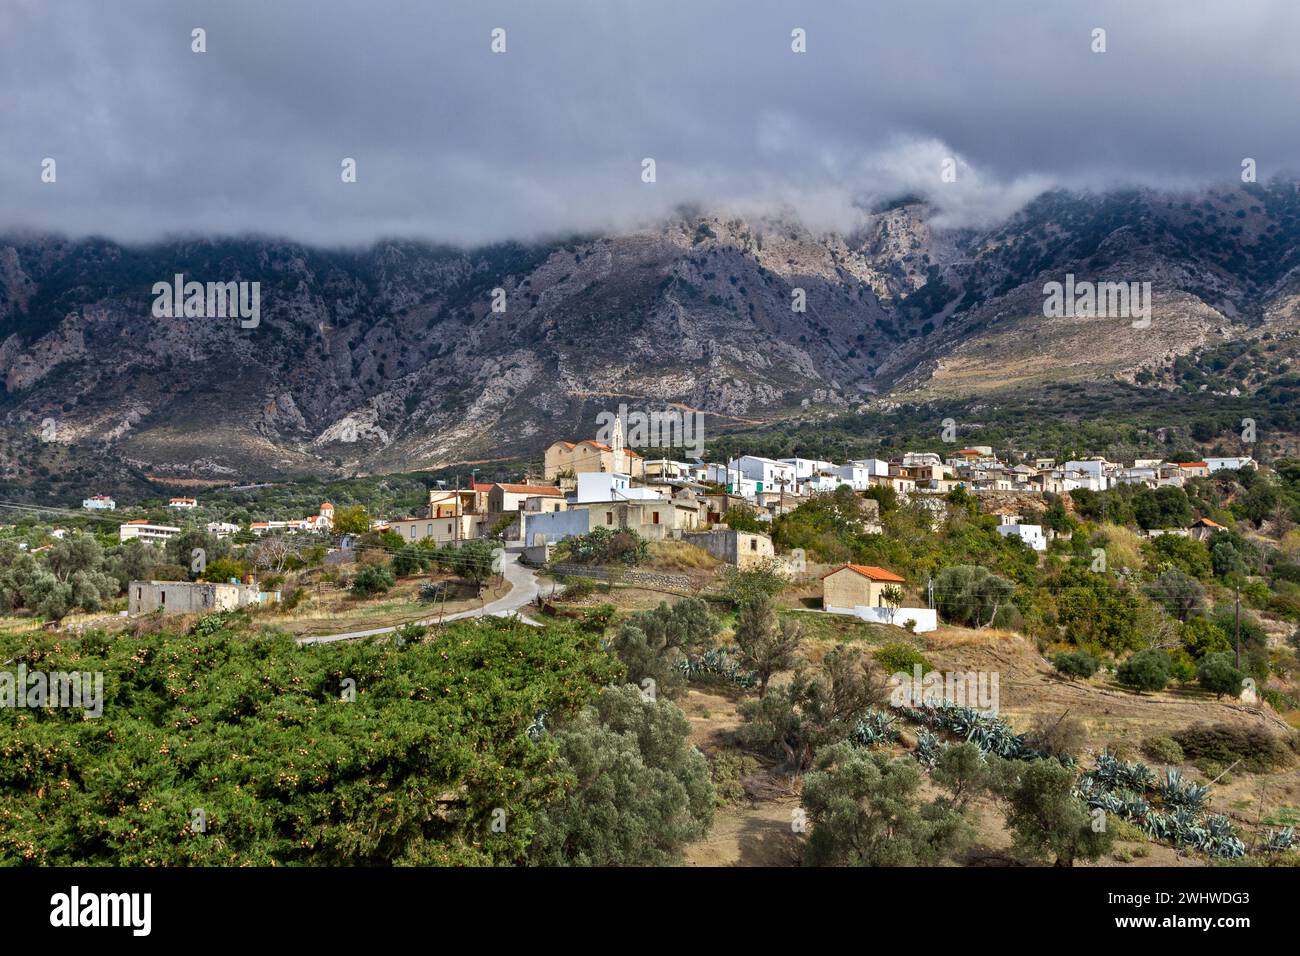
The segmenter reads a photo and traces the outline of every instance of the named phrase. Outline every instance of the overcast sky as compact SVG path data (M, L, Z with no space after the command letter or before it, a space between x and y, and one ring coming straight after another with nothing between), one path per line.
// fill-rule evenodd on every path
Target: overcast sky
M690 200L708 206L791 205L813 226L851 227L857 205L908 191L937 202L949 223L978 223L1005 215L1043 188L1137 183L1173 188L1205 182L1238 183L1242 157L1256 158L1261 180L1300 168L1300 2L1285 0L1068 2L1049 0L518 0L3 0L0 4L0 229L23 227L140 241L170 234L262 232L328 245L407 235L463 243L634 225ZM941 182L941 163L950 155L958 162L956 183ZM357 183L340 182L344 157L357 160ZM807 53L791 52L791 30L806 29ZM657 183L640 181L644 157L656 159ZM506 53L491 52L491 30L506 29ZM206 29L207 53L191 52L194 27ZM57 162L57 183L40 182L45 157ZM1105 28L1107 52L1092 53L1092 30Z

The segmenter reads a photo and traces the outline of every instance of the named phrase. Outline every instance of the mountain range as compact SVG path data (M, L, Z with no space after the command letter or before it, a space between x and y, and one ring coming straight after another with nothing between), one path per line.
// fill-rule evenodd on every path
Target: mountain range
M365 474L504 460L538 460L547 443L593 435L598 412L619 406L700 410L715 431L848 414L901 403L1018 399L1052 384L1113 382L1166 391L1227 347L1236 395L1293 382L1300 323L1300 186L1276 182L1174 194L1146 190L1042 194L1006 221L986 228L939 229L934 207L908 196L862 213L860 227L848 234L812 231L790 210L757 217L693 208L635 231L463 249L409 241L384 241L363 249L327 249L262 237L179 239L143 245L17 233L0 237L0 481L12 489L63 483L106 491L143 482L255 481L304 474ZM255 329L228 318L154 317L152 287L179 274L191 282L260 282L261 317ZM1152 283L1152 321L1142 329L1125 317L1045 317L1043 285L1069 276L1082 280Z

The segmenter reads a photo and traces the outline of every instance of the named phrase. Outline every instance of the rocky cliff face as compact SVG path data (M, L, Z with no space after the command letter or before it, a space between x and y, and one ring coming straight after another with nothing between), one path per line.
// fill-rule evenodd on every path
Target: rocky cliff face
M675 406L707 412L712 427L858 409L878 394L920 398L1002 392L1060 380L1136 379L1195 349L1255 336L1290 342L1296 330L1295 266L1300 265L1300 197L1290 184L1177 198L1142 193L1042 197L1001 227L981 233L933 231L925 206L904 201L868 215L853 235L816 235L784 216L758 220L692 213L634 234L463 250L392 241L359 251L319 250L271 240L183 241L143 247L27 236L0 239L1 478L12 485L38 483L48 475L109 485L145 475L252 479L297 473L403 470L466 461L534 457L556 437L591 435L601 409ZM1135 330L1128 319L1044 318L1042 285L1065 276L1154 283L1152 327ZM152 286L180 273L189 281L258 281L262 321L248 330L232 318L154 318ZM807 297L805 311L791 309L799 290Z

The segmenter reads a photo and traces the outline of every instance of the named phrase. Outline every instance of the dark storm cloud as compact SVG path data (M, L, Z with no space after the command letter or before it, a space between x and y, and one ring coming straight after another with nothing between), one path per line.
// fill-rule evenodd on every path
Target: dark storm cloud
M1300 5L1288 0L1117 3L901 0L801 3L712 0L465 2L458 0L86 0L8 0L0 9L0 228L27 227L140 239L173 233L264 232L325 244L404 234L465 243L633 224L685 202L746 207L782 204L818 225L849 226L857 204L907 191L928 195L955 224L998 218L1046 186L1095 187L1128 182L1172 188L1212 181L1237 181L1243 156L1258 159L1261 178L1300 167L1300 125L1292 122L1299 86ZM958 163L957 183L940 182L940 164L951 155ZM358 183L340 182L342 158L358 160ZM656 159L658 183L640 182L642 157ZM57 160L57 184L39 182L44 157ZM507 53L490 52L490 31L507 30ZM808 53L791 53L790 32L806 29ZM207 30L207 54L190 52L194 27ZM1089 50L1095 27L1107 30L1107 53Z

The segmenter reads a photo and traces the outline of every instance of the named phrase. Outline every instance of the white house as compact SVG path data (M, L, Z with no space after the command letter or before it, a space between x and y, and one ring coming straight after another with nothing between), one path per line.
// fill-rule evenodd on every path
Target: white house
M743 475L757 483L757 491L776 490L781 486L793 487L797 480L796 468L791 464L757 456L740 456L734 463Z
M153 524L144 519L139 519L126 522L119 526L119 541L123 542L136 538L148 541L163 542L180 533L181 529L177 527Z
M780 459L780 463L789 465L795 469L795 478L801 480L812 478L821 472L833 470L836 466L832 462L795 457Z
M1066 472L1082 472L1097 477L1103 477L1110 469L1110 463L1103 458L1094 458L1096 459L1066 461L1061 467Z
M998 533L1004 537L1017 536L1027 545L1035 551L1046 551L1047 543L1041 525L1031 524L1020 524L1018 516L1003 515L1002 522L996 529Z
M197 508L198 503L195 498L185 497L173 497L169 499L168 507L175 509L192 509Z
M1125 469L1118 469L1109 476L1112 485L1125 484L1140 484L1149 487L1155 487L1157 483L1157 474L1154 467L1135 467Z
M629 475L615 472L593 472L577 474L577 495L574 503L650 500L662 500L664 496L649 488L630 486L631 479Z
M888 462L878 459L854 459L846 464L865 469L867 476L887 476L889 473L889 466Z
M883 462L877 463L885 466L883 470L876 470L874 464L866 463L852 462L838 466L836 472L841 483L846 484L858 491L867 490L872 484L872 477L888 477L888 466Z
M817 494L834 492L840 485L850 485L849 480L841 477L837 474L819 473L801 481L799 485L800 494Z
M1220 470L1236 470L1247 467L1255 468L1256 464L1252 457L1246 456L1233 457L1211 458L1207 456L1204 460L1211 474Z
M758 482L752 479L746 478L739 469L720 464L708 464L704 480L724 485L733 493L752 500L756 497L758 489Z
M691 479L695 477L695 469L691 464L683 462L663 458L659 459L647 459L644 463L645 478L674 479Z
M96 495L83 500L82 508L88 510L106 510L110 511L115 510L116 505L114 499L108 496L102 495Z
M929 468L937 466L942 466L943 462L939 454L932 452L914 452L910 451L904 453L901 460L901 467L906 468Z
M226 522L210 522L205 525L205 530L209 533L219 538L232 536L240 531L240 525Z

